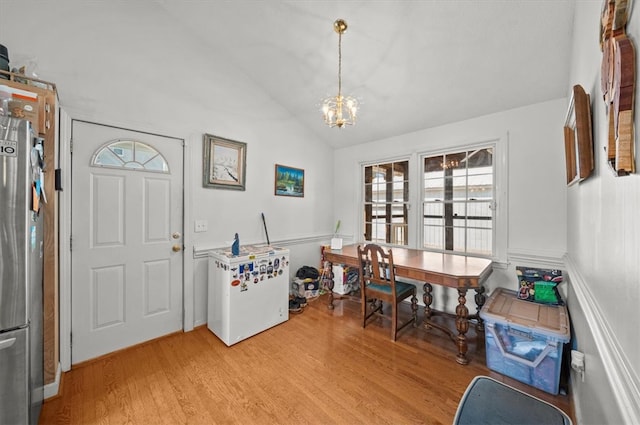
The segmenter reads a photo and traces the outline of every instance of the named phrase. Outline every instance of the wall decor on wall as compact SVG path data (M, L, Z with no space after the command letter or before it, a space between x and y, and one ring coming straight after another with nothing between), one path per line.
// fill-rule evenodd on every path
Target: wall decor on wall
M601 17L600 34L600 44L603 55L601 67L601 84L603 95L603 99L607 108L609 126L607 146L607 162L616 176L624 176L635 172L634 106L635 84L635 71L636 61L633 43L626 33L626 27L630 5L628 0L604 0Z
M238 190L245 191L246 161L246 157L247 143L235 141L228 139L222 138L208 134L204 134L203 141L203 186L211 188Z
M583 180L591 174L594 168L594 161L590 97L580 85L574 85L572 95L564 126L564 136L567 186Z
M302 169L276 164L275 167L275 195L283 196L304 197L304 170Z

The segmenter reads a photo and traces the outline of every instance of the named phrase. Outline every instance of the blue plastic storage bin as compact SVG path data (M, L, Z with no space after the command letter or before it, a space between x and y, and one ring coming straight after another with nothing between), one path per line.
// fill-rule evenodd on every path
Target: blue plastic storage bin
M565 306L550 306L517 299L516 291L497 288L480 311L480 316L485 322L486 361L488 368L552 394L558 394L559 381L562 359L563 345L570 340L569 318Z

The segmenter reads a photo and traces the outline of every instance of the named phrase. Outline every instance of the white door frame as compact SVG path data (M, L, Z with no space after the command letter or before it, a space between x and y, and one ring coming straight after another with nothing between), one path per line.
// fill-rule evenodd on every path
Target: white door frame
M60 219L59 232L59 319L59 333L60 369L64 372L71 370L71 251L70 247L71 227L71 149L72 125L74 120L83 121L85 120L72 118L60 107L59 167L62 171L62 186L63 190L59 192L59 215ZM191 160L191 150L187 140L169 136L163 136L183 140L183 224L183 244L185 248L183 255L183 331L191 331L194 327L193 257L186 254L192 250L192 229L185 223L190 223L191 187L191 174L189 173ZM52 395L58 394L58 390L54 390ZM58 372L55 381L59 380Z

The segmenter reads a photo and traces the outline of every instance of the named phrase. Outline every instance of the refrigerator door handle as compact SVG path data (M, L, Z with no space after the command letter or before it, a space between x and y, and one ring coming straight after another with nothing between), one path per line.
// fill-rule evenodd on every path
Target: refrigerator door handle
M15 337L13 338L8 339L1 341L0 342L0 350L2 350L10 347L15 343L16 339Z

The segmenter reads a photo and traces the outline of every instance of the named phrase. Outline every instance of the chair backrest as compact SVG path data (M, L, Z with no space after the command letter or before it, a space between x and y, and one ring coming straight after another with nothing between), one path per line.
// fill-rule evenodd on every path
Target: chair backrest
M361 290L365 291L367 285L371 284L385 286L390 286L392 295L395 296L395 278L393 256L390 248L386 253L379 245L373 244L366 244L363 249L360 245L357 248L360 265Z

